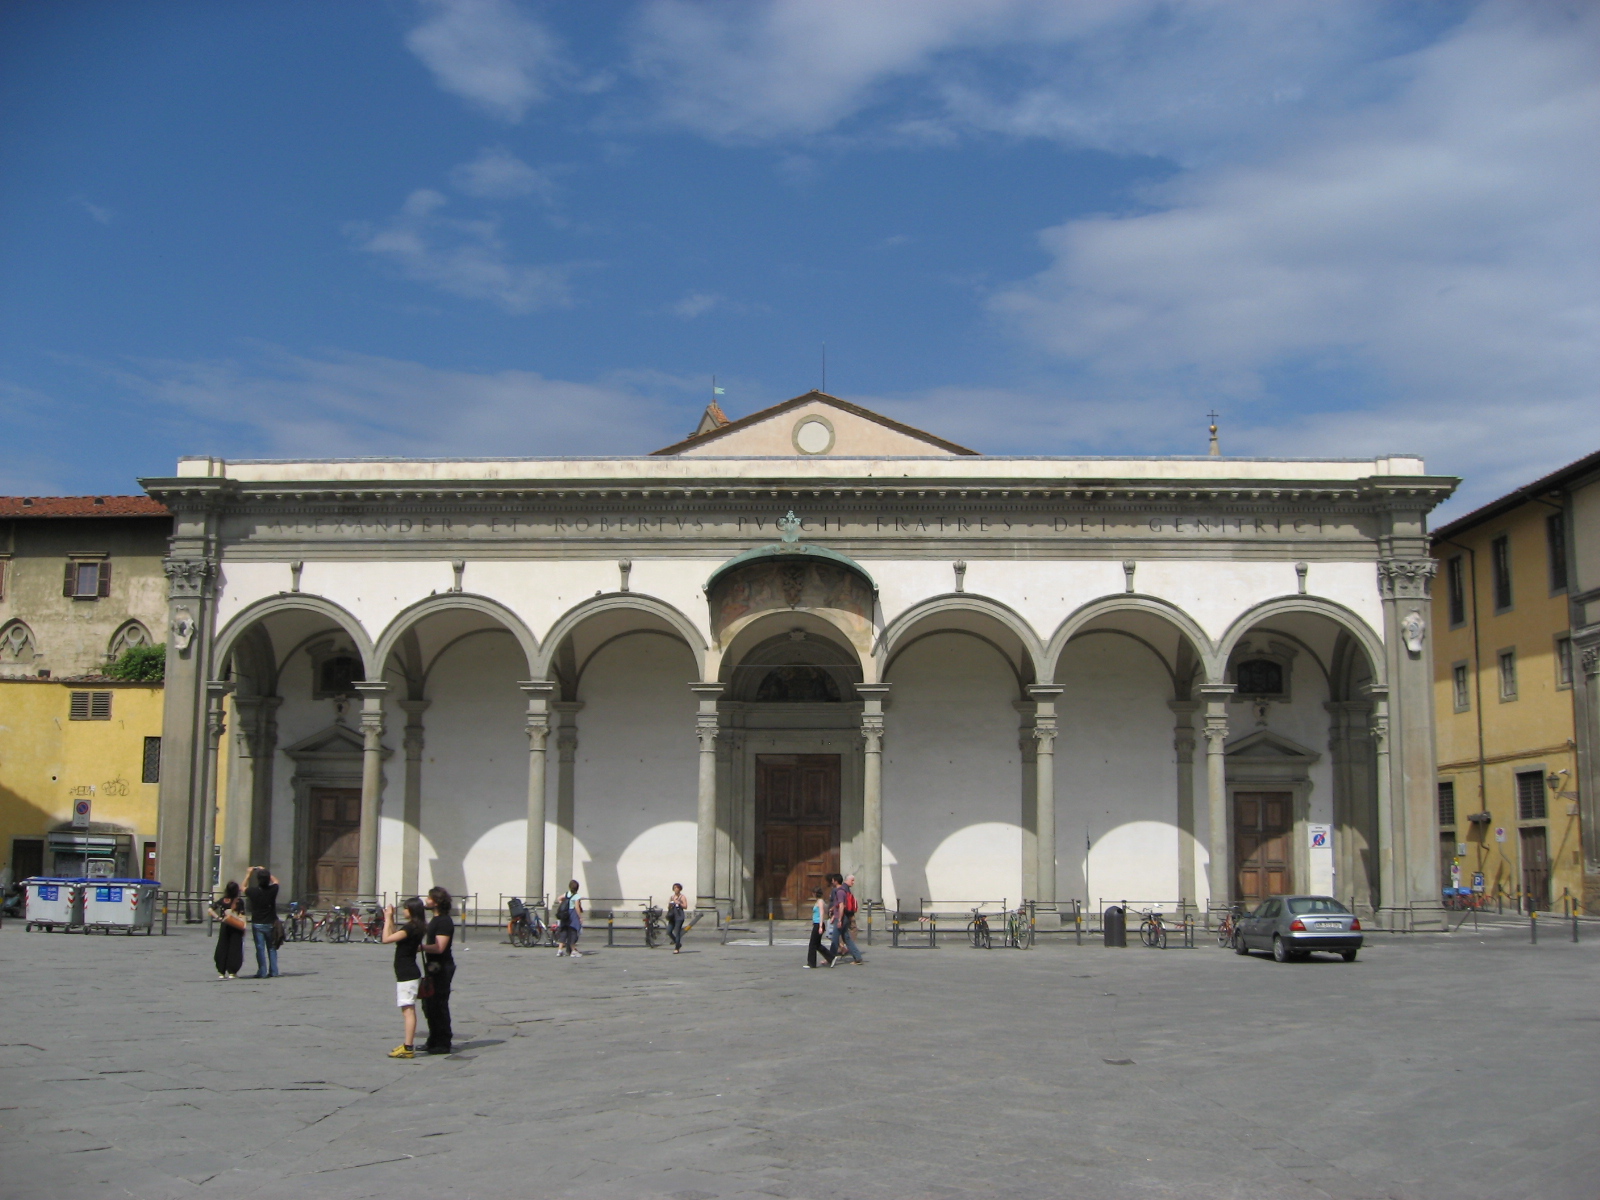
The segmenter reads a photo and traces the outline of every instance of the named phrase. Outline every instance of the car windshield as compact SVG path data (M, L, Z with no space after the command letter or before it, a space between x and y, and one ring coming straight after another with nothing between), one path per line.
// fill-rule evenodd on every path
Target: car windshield
M1338 901L1328 897L1305 897L1292 899L1287 902L1290 913L1296 915L1319 914L1348 914L1349 910Z

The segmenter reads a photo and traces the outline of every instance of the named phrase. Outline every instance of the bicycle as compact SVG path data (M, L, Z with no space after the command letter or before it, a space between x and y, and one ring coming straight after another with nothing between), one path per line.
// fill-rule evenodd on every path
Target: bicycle
M991 931L986 917L978 908L974 908L972 920L967 924L967 934L973 947L987 950L992 948L992 942Z
M1139 929L1141 942L1148 947L1165 949L1167 945L1167 932L1159 912L1152 910L1144 914Z
M352 940L350 935L359 930L362 936L361 941L371 943L382 942L383 914L379 906L373 904L368 906L364 918L358 908L351 907L349 921L345 941Z
M508 934L511 944L526 948L537 947L541 945L553 945L552 931L538 916L532 909L522 906L511 910L511 918L508 924Z
M313 922L312 915L308 908L298 902L290 902L289 911L284 920L284 941L306 941L310 939Z
M315 942L325 940L330 943L345 942L349 940L350 914L343 906L335 905L329 908L312 926L307 940Z
M642 915L646 948L655 948L660 935L662 924L663 910L657 906L651 905L646 908Z
M1007 913L1005 944L1009 948L1027 949L1032 943L1032 931L1025 905Z
M1219 924L1217 930L1217 940L1219 948L1228 949L1233 948L1237 934L1239 923L1244 914L1241 906L1236 905L1230 908Z

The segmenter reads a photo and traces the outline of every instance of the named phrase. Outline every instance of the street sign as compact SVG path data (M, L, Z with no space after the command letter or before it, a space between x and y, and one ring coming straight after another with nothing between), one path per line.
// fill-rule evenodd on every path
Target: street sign
M1310 847L1314 849L1323 849L1331 847L1331 840L1332 826L1325 824L1312 824L1308 826Z
M1507 836L1507 830L1503 827L1496 827L1495 832L1495 837L1498 843L1505 843Z
M72 826L78 829L82 829L90 827L91 801L88 797L77 799L74 803Z

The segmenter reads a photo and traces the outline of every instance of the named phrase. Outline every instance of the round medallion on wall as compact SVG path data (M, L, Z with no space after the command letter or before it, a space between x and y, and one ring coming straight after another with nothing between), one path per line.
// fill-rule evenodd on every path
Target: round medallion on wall
M810 455L824 454L832 449L835 439L835 433L832 425L825 417L813 414L802 418L794 427L792 438L794 446L803 454Z

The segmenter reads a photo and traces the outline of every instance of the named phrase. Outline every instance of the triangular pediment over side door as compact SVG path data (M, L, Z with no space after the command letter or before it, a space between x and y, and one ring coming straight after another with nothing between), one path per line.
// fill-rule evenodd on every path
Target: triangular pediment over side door
M933 457L974 455L978 452L816 390L709 430L703 421L702 431L653 453L659 455L752 458L779 457Z

